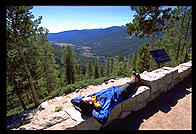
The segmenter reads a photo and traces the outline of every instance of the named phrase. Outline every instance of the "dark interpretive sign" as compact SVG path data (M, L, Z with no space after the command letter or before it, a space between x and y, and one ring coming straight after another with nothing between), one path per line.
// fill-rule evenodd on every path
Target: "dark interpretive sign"
M156 63L159 64L165 62L171 61L170 57L168 55L164 49L159 49L155 50L149 51L154 59L155 59Z

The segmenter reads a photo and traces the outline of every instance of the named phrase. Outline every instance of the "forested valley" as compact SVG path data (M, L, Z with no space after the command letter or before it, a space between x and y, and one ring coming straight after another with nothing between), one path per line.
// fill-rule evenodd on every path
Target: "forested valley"
M186 6L180 6L172 10L171 8L162 9L161 7L131 6L131 10L135 11L133 22L126 24L127 33L131 36L134 35L140 38L148 37L152 37L152 43L146 42L140 46L137 50L127 56L120 52L118 55L107 57L103 63L85 58L83 58L76 54L70 45L64 46L60 48L61 54L48 39L48 29L39 26L43 17L41 17L34 19L33 14L29 11L34 7L30 6L8 6L6 10L6 90L7 116L8 116L20 113L27 109L37 107L44 101L54 97L67 94L81 88L91 85L101 84L106 80L119 77L130 77L133 70L139 73L146 71L152 70L157 68L157 64L150 54L149 50L159 49L163 48L168 54L172 61L161 64L164 66L174 66L192 59L192 7ZM165 33L156 40L156 33L161 31Z

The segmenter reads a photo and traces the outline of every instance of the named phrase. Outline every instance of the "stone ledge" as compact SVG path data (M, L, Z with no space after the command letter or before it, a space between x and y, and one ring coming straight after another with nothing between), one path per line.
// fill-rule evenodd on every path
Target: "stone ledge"
M153 100L163 93L166 92L171 89L177 84L192 73L192 61L188 61L190 62L180 64L176 67L163 67L159 69L157 69L151 72L144 71L141 75L141 78L142 82L147 86L141 86L138 88L136 93L130 98L126 100L114 107L114 108L111 112L108 118L108 122L114 120L123 118L130 114L131 114L132 111L137 111L142 108L146 106L147 103ZM82 121L74 127L70 129L75 130L85 130L83 129L90 130L88 129L99 130L102 125L92 117L88 119L83 121Z

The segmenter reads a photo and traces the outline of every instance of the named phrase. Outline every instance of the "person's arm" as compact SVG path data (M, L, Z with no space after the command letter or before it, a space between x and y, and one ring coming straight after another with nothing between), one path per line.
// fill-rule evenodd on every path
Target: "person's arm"
M94 109L92 113L96 120L97 119L101 124L102 122L102 124L106 122L109 114L110 114L110 106L111 100L106 100L105 105L104 103L104 107L103 105L101 109Z
M85 97L83 96L79 96L81 97L77 97L71 100L71 103L75 106L79 106L80 102L82 99L83 98Z

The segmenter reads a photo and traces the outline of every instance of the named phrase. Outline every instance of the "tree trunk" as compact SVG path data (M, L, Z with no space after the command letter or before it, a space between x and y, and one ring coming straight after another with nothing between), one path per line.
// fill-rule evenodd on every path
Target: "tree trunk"
M33 97L34 102L36 107L39 106L40 102L39 103L39 99L34 86L32 77L30 71L29 67L28 67L26 62L25 57L22 50L22 46L19 46L18 44L18 48L19 54L23 61L25 66L25 70L27 74L29 77L28 81L29 79L29 85L30 83L31 90Z
M16 84L14 87L16 91L18 97L20 101L22 107L25 111L27 109L23 99L22 95L17 86Z
M52 83L51 83L51 81L50 81L49 69L48 68L49 65L48 65L47 58L46 58L46 52L45 53L44 57L43 57L43 67L44 67L45 78L46 77L46 88L47 88L49 94L52 91L52 86L51 86ZM46 50L45 50L46 51Z
M156 32L153 32L152 37L152 41L151 50L154 50L156 38ZM151 56L150 64L149 68L152 69L153 67L153 57Z
M51 87L52 82L51 84L50 79L48 68L46 67L45 71L46 79L46 86L49 93L52 91L52 85Z
M180 25L180 35L178 43L177 51L175 60L177 61L179 56L180 47L182 38L181 39L181 35L185 32L183 31L184 29L184 25L183 27L184 23L185 16L184 18L183 16L182 21Z
M181 55L183 55L184 49L186 44L185 43L186 43L189 32L189 29L191 20L189 19L186 29L186 32L184 40L185 40L183 47L181 53ZM185 54L186 56L186 53Z
M177 61L179 56L180 47L181 39L179 38L177 49L175 60Z
M156 37L156 32L153 32L152 37L152 41L151 50L153 50L155 45Z
M188 60L188 56L189 52L187 51L191 51L188 49L190 49L189 45L186 49L186 52L184 58L184 62L187 62Z

